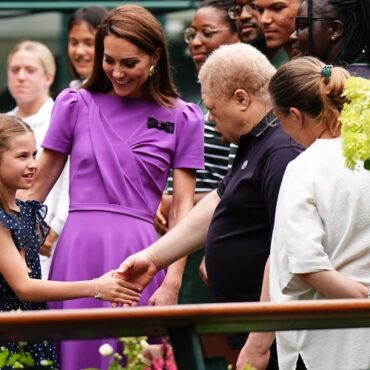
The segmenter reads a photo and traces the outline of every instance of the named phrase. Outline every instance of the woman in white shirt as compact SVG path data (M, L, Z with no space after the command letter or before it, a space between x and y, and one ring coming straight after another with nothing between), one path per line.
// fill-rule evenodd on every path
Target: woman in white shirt
M341 146L339 115L345 101L343 90L349 74L344 69L325 65L317 59L310 57L294 59L281 67L272 79L269 86L276 113L288 134L307 149L288 165L281 185L276 212L270 259L270 293L272 301L295 301L334 298L367 298L370 284L370 173L363 168L353 171L346 168ZM370 328L351 329L297 331L277 332L279 364L281 370L307 369L312 370L342 369L370 369Z
M51 52L44 44L34 41L25 41L16 45L9 54L7 67L8 79L8 88L17 105L7 114L16 116L21 118L31 126L35 134L38 153L41 154L41 144L49 126L51 114L54 102L49 93L50 87L54 80L56 68L54 58ZM48 207L48 212L46 220L49 223L51 230L43 246L40 251L40 256L42 272L42 278L47 279L51 261L52 249L61 231L67 216L69 200L68 199L68 186L67 169L65 169L63 175L53 188L45 202Z

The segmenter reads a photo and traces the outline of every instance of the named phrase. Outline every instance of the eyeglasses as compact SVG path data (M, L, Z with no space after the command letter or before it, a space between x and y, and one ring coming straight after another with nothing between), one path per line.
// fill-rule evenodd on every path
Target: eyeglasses
M184 34L184 39L186 43L189 43L193 41L197 35L197 34L205 41L209 40L213 35L217 33L225 30L229 30L230 29L226 27L224 28L206 28L198 30L198 31L193 28L189 28L185 29Z
M307 28L308 28L309 24L309 18L307 17L296 17L295 22L295 27L297 35L302 31ZM330 21L330 19L328 18L315 17L311 17L311 20L314 21Z
M240 17L244 9L248 12L254 12L258 11L258 10L257 6L253 3L249 4L241 5L235 5L231 6L228 10L228 14L231 19L236 19Z

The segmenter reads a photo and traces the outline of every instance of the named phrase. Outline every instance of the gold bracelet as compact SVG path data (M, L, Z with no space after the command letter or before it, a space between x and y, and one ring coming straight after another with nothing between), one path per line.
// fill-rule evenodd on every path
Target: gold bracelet
M94 298L96 299L100 299L101 297L99 290L98 281L95 277L93 280L94 284L95 292Z

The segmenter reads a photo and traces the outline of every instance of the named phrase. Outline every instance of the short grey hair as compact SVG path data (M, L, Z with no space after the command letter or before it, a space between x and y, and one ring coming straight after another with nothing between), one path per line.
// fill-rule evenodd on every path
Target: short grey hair
M264 54L263 54L254 47L250 45L241 43L226 45L221 46L211 54L201 68L199 74L199 79L203 88L206 87L208 92L214 96L224 96L231 97L236 89L242 89L259 97L269 99L268 88L269 81L276 71Z

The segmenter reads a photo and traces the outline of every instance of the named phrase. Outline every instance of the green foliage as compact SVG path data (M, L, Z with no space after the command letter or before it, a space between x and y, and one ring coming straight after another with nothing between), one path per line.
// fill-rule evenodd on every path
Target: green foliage
M123 337L118 339L124 345L123 355L113 351L115 350L107 343L103 344L99 349L99 352L102 356L111 357L111 364L107 370L143 370L147 369L156 370L177 370L173 352L167 337L162 338L162 343L160 346L160 353L151 353L149 349L150 345L146 341L147 337ZM127 365L124 367L121 363L124 355ZM146 356L150 356L148 358L144 359L143 355L143 351L147 351ZM99 370L101 369L89 368L83 370Z
M27 344L27 342L18 342L18 350L16 353L12 353L5 347L0 347L0 369L2 369L6 366L15 369L26 369L35 366L35 362L32 356L29 352L25 351L25 347ZM48 360L44 359L45 360L41 360L40 365L43 366L48 367L49 369L53 368L54 363L52 360Z
M347 167L353 170L359 162L363 162L366 169L370 169L370 80L359 77L350 77L347 81L344 93L348 100L345 104L340 116L340 121L342 125L343 151L345 158Z
M126 370L140 370L144 369L145 365L143 361L142 351L143 349L143 341L146 341L147 337L123 337L119 339L124 345L124 354L127 359L127 365ZM109 369L112 370L121 370L119 369Z
M108 344L104 344L99 348L99 352L102 356L111 357L112 361L108 369L109 370L143 370L145 367L142 354L143 346L146 342L147 337L123 337L118 340L124 345L124 349L123 353L126 357L127 366L123 368L122 361L122 355L114 351L112 347ZM87 370L100 370L93 368L88 368Z
M34 366L35 364L33 359L30 353L25 351L24 348L26 344L25 342L19 342L19 349L17 353L12 353L5 347L0 347L0 370L6 366L16 369L21 369Z

